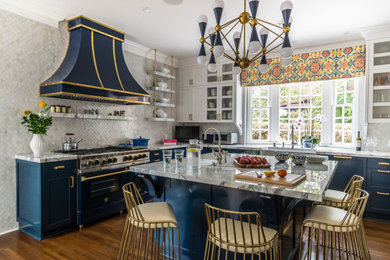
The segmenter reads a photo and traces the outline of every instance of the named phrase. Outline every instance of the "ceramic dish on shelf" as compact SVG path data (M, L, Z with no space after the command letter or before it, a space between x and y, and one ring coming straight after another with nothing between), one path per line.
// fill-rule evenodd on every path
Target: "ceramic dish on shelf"
M159 82L157 82L157 86L162 89L166 89L168 86L167 82L161 81Z
M163 67L161 70L162 73L165 74L169 74L170 73L170 69Z
M157 109L156 112L156 116L159 118L167 118L167 113L162 109Z

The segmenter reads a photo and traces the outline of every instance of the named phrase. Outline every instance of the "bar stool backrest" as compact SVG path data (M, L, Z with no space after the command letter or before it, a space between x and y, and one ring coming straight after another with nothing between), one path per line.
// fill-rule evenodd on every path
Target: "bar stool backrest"
M128 213L130 217L131 218L138 221L144 221L144 219L138 206L139 205L144 203L135 183L131 182L126 184L122 187Z
M255 212L239 212L220 209L212 206L206 203L205 205L206 215L208 227L208 231L216 241L226 244L228 248L237 246L246 248L247 247L253 247L262 245L267 243L259 214ZM253 228L251 224L255 224L257 228Z
M343 219L341 224L346 225L353 225L360 222L361 219L365 209L369 195L367 192L359 188L356 188L352 194L351 197L346 204L345 208L348 212Z

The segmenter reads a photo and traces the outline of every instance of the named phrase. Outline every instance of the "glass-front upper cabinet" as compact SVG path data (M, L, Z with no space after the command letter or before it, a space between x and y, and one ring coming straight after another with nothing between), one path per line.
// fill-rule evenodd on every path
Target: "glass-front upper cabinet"
M372 54L373 52L372 59L373 57L372 63L375 68L377 66L390 65L390 38L388 41L374 42L372 44Z
M390 119L390 72L384 71L379 72L372 72L371 76L372 84L372 119Z
M207 117L206 115L207 120L217 120L218 108L218 89L215 85L215 87L208 87L207 90Z
M225 85L227 86L222 86L221 91L221 109L222 119L220 120L232 120L233 114L233 86Z
M205 66L206 72L206 82L209 83L224 82L228 82L233 81L234 77L233 70L233 63L229 62L231 63L227 63L217 64L217 71L215 72L209 72L206 65L206 68Z

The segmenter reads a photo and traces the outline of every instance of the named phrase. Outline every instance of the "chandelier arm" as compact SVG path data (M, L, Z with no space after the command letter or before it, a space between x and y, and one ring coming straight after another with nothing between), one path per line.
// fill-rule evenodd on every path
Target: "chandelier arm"
M246 0L244 0L244 12L246 12Z
M226 33L222 39L223 41L229 33L236 27L239 22L238 20L233 26L234 27L230 28L230 30Z
M207 41L203 42L211 47L213 46L213 45L207 42Z
M246 48L246 43L245 45L246 39L246 25L244 22L243 27L243 42L244 40L243 45L243 54L245 58L246 56L245 57Z
M233 19L232 20L227 22L221 26L221 30L227 27L236 21L239 20L239 17Z
M271 46L271 44L273 44L279 37L283 39L281 36L284 32L283 31L280 35L276 35L278 36L270 42L270 43L265 46L265 48L269 48L267 47Z
M225 52L223 56L228 59L234 62L235 63L236 63L238 62L229 55L227 54Z
M216 31L214 32L211 34L210 34L206 37L203 38L206 40L217 33Z
M250 61L251 62L252 62L262 57L263 55L264 57L264 55L263 51L261 51L255 55Z
M240 47L243 31L244 25L242 24L240 33L240 37L237 49L238 52Z
M277 38L278 38L284 39L285 38L280 36L283 35L284 33L284 31L280 34L277 33L268 27L261 23L258 23L258 24L274 34L275 36L276 34Z
M266 21L258 18L255 19L259 22L262 22L278 28L283 30L283 27L277 25Z
M237 52L236 51L231 44L227 38L226 40L226 36L221 30L220 32L225 40L228 44L232 50L235 54L237 57Z

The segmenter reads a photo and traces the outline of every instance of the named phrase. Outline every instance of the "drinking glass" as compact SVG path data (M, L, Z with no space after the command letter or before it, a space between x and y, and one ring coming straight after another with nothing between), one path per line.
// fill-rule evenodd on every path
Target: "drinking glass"
M183 168L183 164L184 150L180 149L176 149L174 150L175 154L175 165L177 169L179 169Z
M164 168L169 168L171 167L172 151L173 150L163 150L163 156Z

